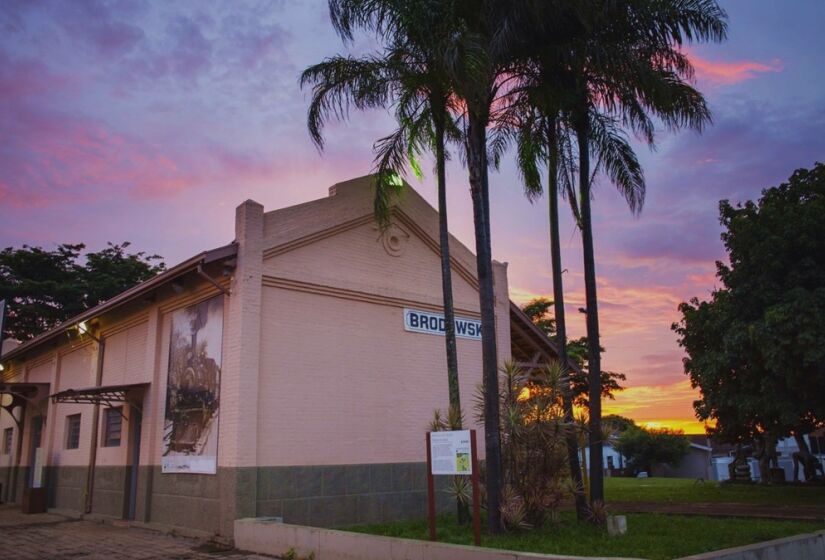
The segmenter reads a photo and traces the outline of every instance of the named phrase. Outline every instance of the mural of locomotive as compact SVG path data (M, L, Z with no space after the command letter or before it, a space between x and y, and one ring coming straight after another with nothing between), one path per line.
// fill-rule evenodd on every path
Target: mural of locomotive
M198 473L215 474L217 465L217 447L220 379L221 369L221 346L223 326L223 297L217 297L174 312L171 318L170 344L162 459L162 473Z

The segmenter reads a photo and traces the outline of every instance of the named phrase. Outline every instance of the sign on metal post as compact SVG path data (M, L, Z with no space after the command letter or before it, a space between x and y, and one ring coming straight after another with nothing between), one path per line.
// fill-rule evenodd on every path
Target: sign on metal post
M432 541L436 541L436 532L435 519L436 515L434 481L434 475L449 475L454 476L467 475L471 476L472 486L474 543L480 546L480 494L479 490L476 434L476 430L461 430L459 431L427 432L426 437L427 463L429 536Z

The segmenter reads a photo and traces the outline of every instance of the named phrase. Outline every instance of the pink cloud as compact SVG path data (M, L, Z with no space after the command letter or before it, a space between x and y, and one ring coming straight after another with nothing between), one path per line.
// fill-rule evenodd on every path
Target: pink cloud
M161 146L145 139L114 130L103 123L92 119L30 110L18 103L13 115L0 120L0 130L6 138L13 139L0 150L0 167L4 170L0 184L0 205L20 208L124 194L131 197L144 198L173 196L184 190L217 183L241 183L274 176L275 170L273 164L261 156L238 153L225 146L183 142Z
M11 100L36 95L45 94L58 88L64 88L69 80L65 77L56 74L50 71L43 62L32 58L23 58L15 59L10 57L0 49L0 104L6 104Z
M732 62L714 61L699 56L691 52L687 53L695 69L698 79L716 85L732 85L756 78L759 74L783 71L782 60L775 58L768 62L748 61L749 60Z

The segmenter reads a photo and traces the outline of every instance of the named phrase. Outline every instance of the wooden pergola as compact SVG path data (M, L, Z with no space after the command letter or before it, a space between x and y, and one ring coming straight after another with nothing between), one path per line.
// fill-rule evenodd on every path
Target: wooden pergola
M543 367L549 362L559 360L559 355L556 343L552 340L537 326L529 318L516 304L510 302L511 355L517 366L529 374ZM577 364L570 363L570 367L578 371Z

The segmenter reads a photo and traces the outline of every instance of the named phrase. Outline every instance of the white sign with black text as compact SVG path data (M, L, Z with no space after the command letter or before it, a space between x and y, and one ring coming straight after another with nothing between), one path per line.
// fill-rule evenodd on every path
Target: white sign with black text
M443 314L409 309L404 309L404 327L406 331L445 336L445 319ZM473 319L461 317L455 317L455 324L456 337L475 340L481 340L481 321Z
M471 448L471 438L469 429L458 431L430 432L430 444L432 475L472 475Z

